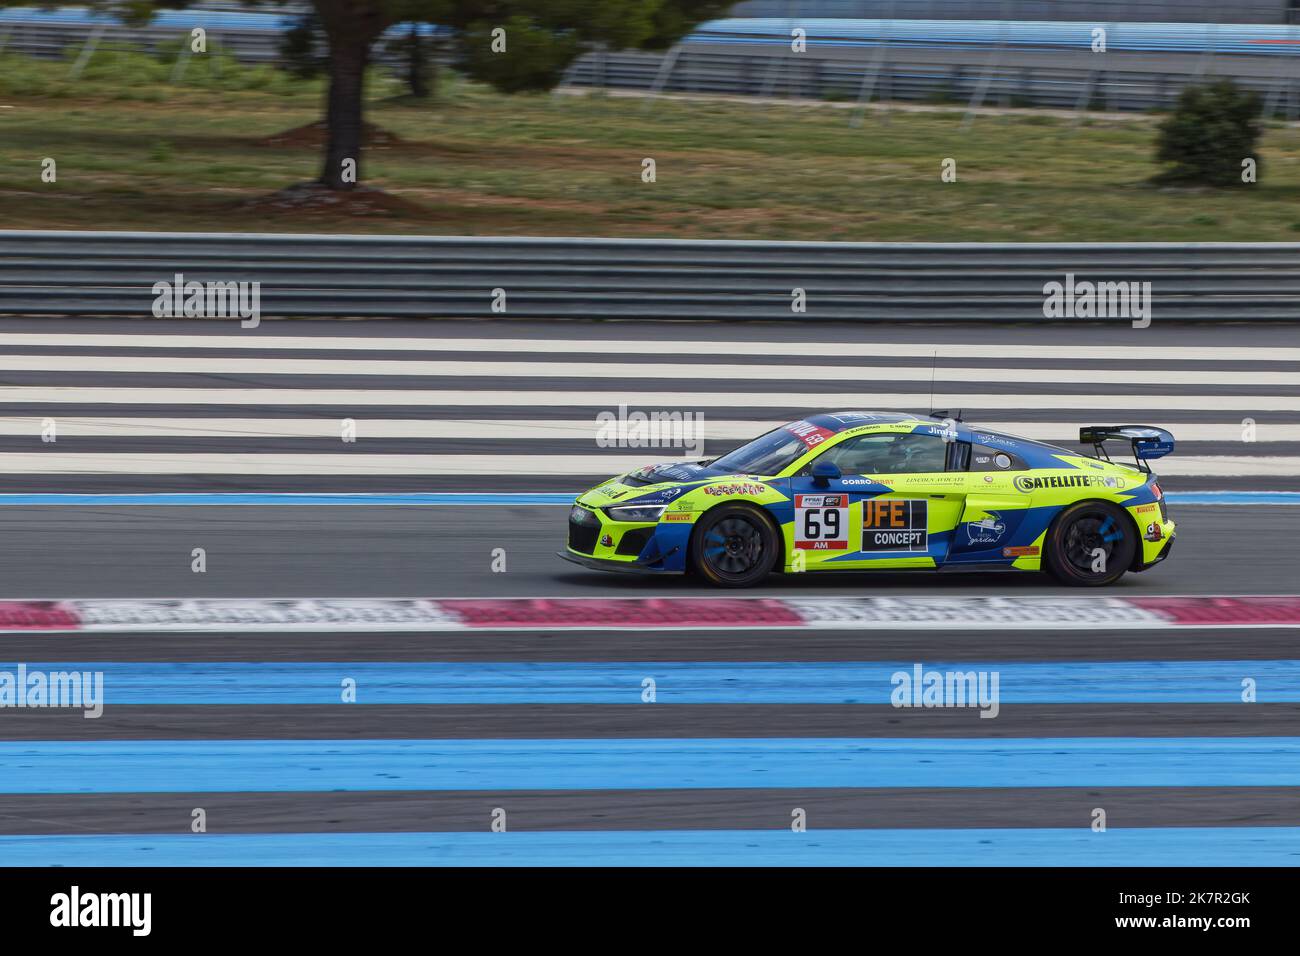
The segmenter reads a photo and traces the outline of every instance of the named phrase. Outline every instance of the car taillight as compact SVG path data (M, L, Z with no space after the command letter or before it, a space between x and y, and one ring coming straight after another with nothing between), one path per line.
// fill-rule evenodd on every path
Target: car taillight
M1164 499L1162 490L1157 482L1153 480L1150 484L1151 491L1159 507L1159 511L1162 522L1168 522L1168 517L1167 503Z

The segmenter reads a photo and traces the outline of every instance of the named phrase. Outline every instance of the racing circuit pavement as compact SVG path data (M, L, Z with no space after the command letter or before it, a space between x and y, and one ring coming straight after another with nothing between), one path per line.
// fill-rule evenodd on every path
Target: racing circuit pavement
M602 627L574 628L560 605L544 628L423 630L242 627L1 633L0 671L77 670L104 674L104 714L87 720L79 709L0 708L0 863L434 863L1287 864L1300 863L1300 668L1297 627L1105 626L1106 601L1117 596L1294 594L1299 506L1283 504L1179 504L1180 492L1295 490L1300 418L1300 342L1279 329L873 328L866 326L502 325L488 338L483 323L269 323L244 333L228 324L0 322L0 569L3 598L614 598ZM623 467L673 454L592 447L593 414L616 406L702 410L721 430L708 452L808 409L787 396L817 394L836 407L925 408L935 350L937 406L966 407L968 421L1028 425L1061 442L1080 424L1168 424L1180 441L1167 469L1179 539L1171 560L1104 593L1067 591L1038 576L802 575L758 590L755 596L836 604L864 597L1006 599L1069 598L1079 617L1054 627L1012 627L993 603L966 621L922 628L863 623L807 629L756 626L663 628L638 622L638 599L731 599L683 580L590 573L560 562L565 512L562 503L215 505L217 493L350 492L572 492ZM1000 674L1001 704L994 720L969 707L893 708L890 674L916 666ZM361 439L347 448L336 438L339 418L354 418ZM400 375L373 363L451 360ZM1258 441L1241 442L1242 418L1258 422ZM193 809L205 810L208 834L191 834ZM59 423L58 443L39 442L47 418ZM174 490L201 495L194 504L163 503ZM505 573L491 571L492 548L505 548ZM206 572L191 571L192 549L206 550ZM342 703L340 685L355 680L357 703ZM796 808L807 815L807 833L790 831ZM507 816L507 833L489 832L496 810ZM1105 833L1091 830L1098 807L1108 814ZM629 342L662 342L656 356ZM52 498L49 493L142 497Z
M565 544L567 507L563 505L484 505L194 506L0 506L0 595L19 597L497 597L702 595L715 592L680 575L648 576L589 571L557 558ZM1300 536L1300 506L1174 505L1169 510L1178 527L1173 557L1143 573L1124 577L1114 591L1147 594L1281 594L1296 590L1295 542ZM840 573L783 576L745 594L893 594L998 593L1079 595L1043 574ZM198 575L190 569L193 548L205 549L207 571ZM505 573L491 571L494 549L504 549Z

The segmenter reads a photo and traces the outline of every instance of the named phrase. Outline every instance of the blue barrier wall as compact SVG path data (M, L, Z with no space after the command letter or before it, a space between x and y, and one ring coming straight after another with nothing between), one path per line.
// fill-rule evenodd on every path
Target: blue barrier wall
M1300 22L1300 3L1295 0L1234 0L1230 5L1214 0L745 0L732 8L731 15L738 17L780 17L793 15L806 17L960 19L1071 20L1098 20L1116 22L1202 22L1275 23Z

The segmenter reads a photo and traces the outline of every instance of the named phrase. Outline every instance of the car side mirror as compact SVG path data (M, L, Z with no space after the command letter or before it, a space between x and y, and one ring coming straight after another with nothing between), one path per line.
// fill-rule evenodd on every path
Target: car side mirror
M821 488L829 487L830 481L841 478L842 473L838 466L828 461L818 461L813 463L811 470L814 486Z

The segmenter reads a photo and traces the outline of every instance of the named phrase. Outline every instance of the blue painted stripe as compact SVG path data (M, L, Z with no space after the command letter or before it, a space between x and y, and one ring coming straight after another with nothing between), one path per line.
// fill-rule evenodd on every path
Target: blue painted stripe
M1300 737L1235 738L807 739L346 740L0 741L0 793L275 792L354 790L434 790L953 787L1164 787L1300 786Z
M342 505L569 505L582 491L550 493L534 492L470 493L455 492L433 493L183 493L93 494L58 493L0 494L0 505ZM1247 491L1237 492L1170 492L1165 496L1172 505L1300 505L1300 492Z
M1170 504L1185 505L1300 505L1300 492L1243 491L1239 492L1211 491L1209 492L1172 492L1165 495Z
M896 686L892 676L902 671L914 683L914 662L606 663L376 663L372 662L254 663L27 662L27 672L102 672L104 705L229 704L342 704L343 680L355 681L356 704L622 704L643 706L643 680L653 678L657 704L889 704ZM1251 661L999 662L923 663L923 673L986 673L985 686L1003 704L1058 703L1241 703L1242 679L1254 680L1259 702L1300 702L1300 660ZM16 675L19 665L0 662L0 707L4 706L4 674Z
M1300 866L1300 827L1170 828L1113 828L1098 834L1086 828L812 830L799 835L786 828L771 830L343 833L0 836L0 858L8 866L47 866L74 860L80 866L698 866L864 866L899 867L938 866Z

